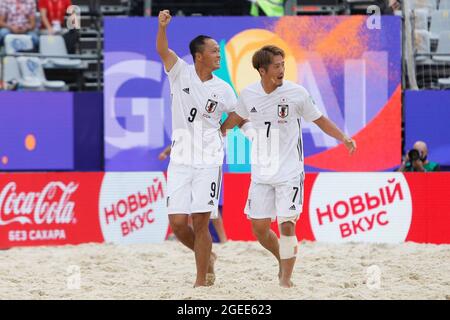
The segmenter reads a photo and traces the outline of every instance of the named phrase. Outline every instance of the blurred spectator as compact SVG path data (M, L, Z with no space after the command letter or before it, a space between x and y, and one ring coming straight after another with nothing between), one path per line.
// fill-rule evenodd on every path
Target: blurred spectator
M27 34L31 36L35 47L38 45L38 34L36 30L36 0L0 0L0 45L2 45L4 41L4 37L8 34Z
M251 8L250 11L250 15L255 16L266 16L277 17L284 16L284 0L248 0L252 2Z
M403 161L401 165L397 171L404 172L427 172L440 171L440 167L438 163L427 160L428 152L426 143L422 141L417 141L414 145L412 149L406 154Z
M64 25L65 19L65 15L68 7L71 6L71 0L39 0L39 9L41 16L42 28L47 30L48 34L52 35L58 33L60 33Z
M79 26L72 27L68 30L64 29L65 23L65 16L69 8L72 4L71 0L39 0L39 8L41 16L42 25L42 29L46 29L49 35L58 34L62 34L65 41L68 53L76 53L76 45L78 44L80 36L79 30ZM77 21L77 20L74 16L72 20ZM73 11L70 13L75 14L75 12Z
M394 11L401 10L401 1L399 0L389 0L389 8Z
M401 1L399 0L376 0L375 3L375 5L379 6L382 14L394 14L395 12L396 11L401 10Z

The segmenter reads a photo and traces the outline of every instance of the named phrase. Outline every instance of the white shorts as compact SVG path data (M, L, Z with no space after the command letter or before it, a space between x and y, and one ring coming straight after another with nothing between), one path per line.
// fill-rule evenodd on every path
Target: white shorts
M250 219L265 219L270 218L273 222L278 217L288 218L289 217L294 217L298 218L302 211L303 204L304 184L304 174L302 174L297 177L289 181L275 185L256 183L252 181L249 190L248 198L244 212L248 217Z
M218 208L222 179L222 167L206 168L195 168L190 166L174 164L169 164L167 175L167 187L168 189L167 204L169 214L185 214L211 212L211 219L217 218Z

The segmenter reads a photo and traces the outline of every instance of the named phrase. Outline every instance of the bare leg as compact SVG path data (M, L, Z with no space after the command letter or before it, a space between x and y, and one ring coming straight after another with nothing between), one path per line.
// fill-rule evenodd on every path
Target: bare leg
M186 214L172 214L168 216L171 228L174 233L179 241L184 245L190 249L195 252L195 235L193 227L191 225L193 220ZM215 254L211 252L211 258L208 265L208 273L214 273L214 262L216 258ZM209 220L209 214L208 217Z
M203 286L207 286L206 277L210 260L212 245L212 239L208 228L210 213L196 213L192 215L194 233L195 237L194 248L195 257L197 269L197 277L195 282L194 287Z
M194 250L194 239L195 239L193 230L192 226L188 224L188 214L170 214L169 217L170 226L173 232L176 236L179 241L187 247L192 250Z
M291 278L293 271L296 259L296 255L295 257L288 259L281 259L281 269L282 271L280 281L280 286L284 287L289 288L293 286L293 281L292 283ZM295 224L292 222L285 222L280 225L280 233L286 236L295 236Z
M221 216L220 211L219 211L217 219L212 219L212 222L217 234L219 238L220 243L224 243L227 242L227 238L223 224L223 221ZM218 210L220 210L219 208Z
M277 235L270 228L271 223L271 219L269 218L267 219L252 219L252 227L253 233L257 238L261 245L273 254L277 260L279 264L279 271L278 276L280 279L282 274L281 269L281 261L279 251L279 244Z

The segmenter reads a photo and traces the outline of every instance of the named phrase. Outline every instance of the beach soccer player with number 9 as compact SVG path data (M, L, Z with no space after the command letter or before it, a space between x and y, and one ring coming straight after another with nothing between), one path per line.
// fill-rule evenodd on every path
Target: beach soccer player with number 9
M296 223L302 211L304 182L304 161L301 128L301 118L309 122L314 122L322 131L343 143L351 155L356 149L356 142L348 137L330 120L319 111L310 95L304 87L289 81L283 81L285 69L284 60L285 55L283 50L275 46L265 46L253 54L252 61L253 67L259 72L261 80L242 90L234 113L230 115L221 127L222 135L247 118L252 125L244 134L252 139L251 181L245 211L251 222L253 232L262 246L271 252L279 262L279 284L283 287L293 287L291 278L297 254L298 241L295 232ZM270 228L271 222L277 219L280 233L280 240Z
M208 226L210 217L215 218L217 214L222 178L222 167L224 155L224 143L220 130L221 120L223 112L232 114L236 103L236 97L231 86L211 72L220 68L220 49L218 43L210 37L201 35L191 41L189 46L195 65L189 65L168 47L166 31L171 19L170 11L164 10L159 13L159 24L156 45L157 52L160 56L169 79L172 98L172 141L169 166L167 172L167 184L168 192L167 203L170 225L178 240L195 253L197 273L194 287L214 285L214 261L216 257L212 250L212 241ZM192 218L192 228L188 222L189 214Z

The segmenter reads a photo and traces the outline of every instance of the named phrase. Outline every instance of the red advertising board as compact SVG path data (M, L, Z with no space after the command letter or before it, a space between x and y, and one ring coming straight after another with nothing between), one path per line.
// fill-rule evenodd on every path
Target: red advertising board
M96 173L17 173L13 174L0 174L0 243L2 247L30 245L56 245L69 243L76 244L87 242L99 242L103 241L99 228L99 219L92 214L98 211L98 198L92 195L98 194L102 180L102 174Z
M165 205L166 193L166 178L163 172L61 173L10 173L0 174L0 248L19 246L76 244L91 242L134 243L148 243L163 242L167 235L168 225L167 209ZM352 241L394 243L409 241L424 243L450 243L450 194L449 189L450 173L332 173L306 174L303 209L297 227L298 240L322 241L338 243ZM251 230L251 225L243 211L246 203L250 178L250 174L225 174L223 218L228 238L232 240L255 240ZM274 222L273 227L277 233L277 227Z
M148 242L162 242L167 234L168 222L165 206L166 181L163 172L109 173L61 173L10 173L0 174L0 248L17 246L77 244L91 242L133 243Z
M395 243L406 241L425 243L450 243L450 173L334 173L306 174L303 211L297 224L297 236L299 240L305 239L313 241L340 242L354 241ZM255 240L251 230L251 225L243 211L247 198L247 192L250 181L250 174L226 174L224 181L224 223L229 239L236 240ZM276 223L272 223L273 229L278 232Z

